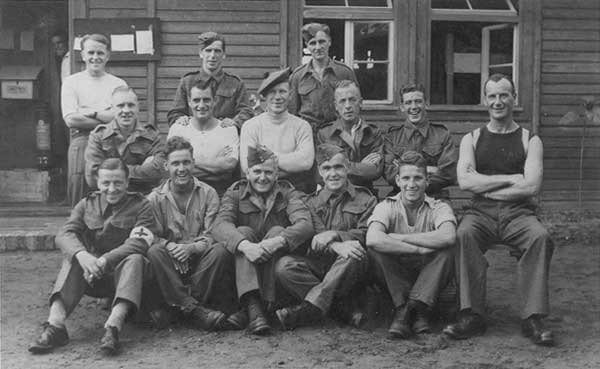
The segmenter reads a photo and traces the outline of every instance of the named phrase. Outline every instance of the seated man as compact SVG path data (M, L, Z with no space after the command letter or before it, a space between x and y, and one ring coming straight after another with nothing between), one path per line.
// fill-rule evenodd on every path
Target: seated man
M283 326L288 329L316 322L329 311L335 298L342 308L335 311L356 326L360 325L363 317L354 304L360 282L364 281L368 270L367 254L364 248L367 220L378 201L366 188L352 185L348 179L351 166L343 149L336 145L324 144L317 147L317 160L324 187L319 191L308 196L307 200L316 234L312 239L310 252L305 256L287 255L280 258L276 266L276 275L281 285L302 303L298 305L277 310L276 314Z
M462 220L457 233L457 258L456 263L460 302L460 318L458 322L445 328L443 332L454 339L464 339L486 331L485 312L486 280L487 261L484 254L493 243L500 242L509 246L518 257L517 284L521 315L522 333L536 344L553 345L554 341L552 331L543 327L541 319L549 313L548 283L549 267L553 251L553 245L548 232L536 217L535 206L532 200L540 190L543 173L543 146L540 138L519 126L513 119L513 110L516 96L513 82L508 77L501 74L493 74L484 85L485 101L488 107L490 119L487 125L464 136L461 142L457 173L460 188L474 193L471 206Z
M396 182L401 192L393 197L388 197L376 206L369 220L367 239L368 253L377 282L387 289L394 303L395 313L388 332L395 338L408 338L414 333L430 333L430 311L437 301L439 294L453 276L453 249L455 238L456 219L450 206L441 200L436 200L424 194L428 185L427 164L422 155L413 151L407 151L399 160Z
M85 294L97 297L114 296L111 313L104 326L105 332L101 340L100 349L107 354L115 354L118 349L118 334L122 329L126 315L140 308L143 282L151 278L151 265L144 256L149 246L153 241L154 220L149 202L140 194L126 191L128 184L128 167L119 158L110 158L101 163L98 169L97 180L99 190L90 194L79 202L72 211L69 219L57 234L55 241L65 255L63 263L50 298L50 313L41 335L28 350L33 353L45 353L68 342L68 338L65 321Z
M339 83L335 90L335 104L339 119L324 125L317 133L318 144L325 143L330 143L343 148L349 160L348 178L353 184L366 187L374 194L373 181L379 178L383 171L383 138L381 132L375 125L367 123L361 116L360 112L362 100L359 88L354 81L344 80Z
M289 68L271 73L261 84L258 93L265 97L267 111L247 121L242 128L240 135L240 163L243 174L247 171L247 147L255 147L262 144L277 155L279 177L292 183L296 189L309 193L314 191L315 183L311 170L314 159L313 137L310 125L305 121L289 113L287 109L290 97L290 89L288 81L290 70Z
M216 240L224 243L228 250L235 255L237 293L243 306L247 308L249 321L248 330L254 334L267 334L271 328L265 316L262 302L275 303L275 264L282 255L301 251L299 249L313 234L310 212L302 200L302 193L298 191L287 181L278 181L278 167L277 158L274 153L262 147L248 149L246 179L235 183L230 187L223 197L220 208L211 233Z
M194 324L203 329L243 328L244 321L239 321L232 317L231 324L227 324L224 312L212 310L207 306L224 309L228 305L234 309L237 299L235 295L233 257L221 244L213 243L211 237L206 234L212 225L219 207L219 199L214 189L191 176L194 165L192 145L182 137L174 136L167 141L165 152L167 161L166 166L170 178L148 196L157 224L157 231L155 241L148 253L159 286L166 303L170 306L179 308L186 315L190 316ZM185 283L185 279L190 281L190 291Z
M96 177L96 170L105 159L113 157L120 158L127 164L129 172L129 190L147 193L162 180L164 172L164 156L159 132L153 125L143 125L138 119L139 105L137 96L132 88L125 86L120 86L113 91L111 101L114 118L110 123L98 125L91 133L85 152L85 176L87 184L93 189L97 188Z
M237 130L235 126L223 127L218 119L214 117L213 113L215 105L215 92L209 83L204 81L198 81L190 88L188 104L192 114L188 124L174 123L169 130L168 138L175 136L185 137L192 144L194 155L194 176L213 187L221 197L227 189L234 181L237 172L239 139Z

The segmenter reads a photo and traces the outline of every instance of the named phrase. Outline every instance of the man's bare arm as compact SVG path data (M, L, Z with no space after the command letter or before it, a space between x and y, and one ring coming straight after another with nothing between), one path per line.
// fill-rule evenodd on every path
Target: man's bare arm
M413 245L389 236L386 232L384 225L378 222L372 222L369 226L366 238L366 246L378 252L398 255L407 254L424 254L434 251L431 249L414 245Z
M454 245L456 236L456 227L454 223L448 221L441 224L439 228L436 230L428 232L405 234L390 233L388 236L394 239L419 247L423 247L431 249L441 249L453 246Z

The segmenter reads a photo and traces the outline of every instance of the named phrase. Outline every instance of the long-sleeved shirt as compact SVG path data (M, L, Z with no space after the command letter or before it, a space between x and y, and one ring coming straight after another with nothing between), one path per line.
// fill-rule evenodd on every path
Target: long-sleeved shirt
M429 195L435 197L448 197L440 194L445 187L451 186L456 183L456 166L458 159L458 153L453 141L449 130L444 125L431 123L427 121L418 127L407 121L401 127L391 127L385 136L384 147L385 165L384 176L390 184L396 187L395 177L397 170L394 160L399 159L405 151L415 151L423 155L428 165L437 167L438 171L429 178L430 183L425 192Z
M326 125L317 132L317 145L325 143L333 144L343 148L350 162L348 177L353 184L366 187L372 190L374 181L382 175L384 166L383 155L383 145L384 141L380 130L374 125L366 123L362 118L358 127L353 136L344 130L344 123L339 119ZM360 163L364 158L371 153L379 153L383 159L377 164L372 164Z
M368 189L361 187L356 187L349 183L346 190L340 194L334 194L326 188L323 188L319 191L308 196L306 202L311 212L314 227L316 234L331 230L336 231L338 235L339 241L358 240L364 247L365 243L365 237L368 226L367 221L373 210L377 204L377 198L371 194Z
M273 226L282 226L285 230L279 234L284 238L288 252L293 252L301 246L308 240L312 238L314 232L309 209L301 198L304 194L294 189L288 181L278 181L274 186L267 199L263 201L262 197L256 194L247 180L242 180L233 184L227 191L221 201L221 205L211 233L215 240L223 243L228 250L234 254L239 244L247 237L236 229L240 226L249 226L261 239Z
M114 205L107 204L104 194L97 191L91 193L74 207L69 218L59 231L55 239L55 243L70 260L79 252L87 251L98 257L102 256L106 259L109 270L113 269L118 263L131 254L137 253L145 255L150 246L145 239L153 239L156 230L155 223L150 204L141 194L128 192L120 202ZM136 237L137 233L141 237Z
M129 173L129 190L147 193L163 178L165 171L164 167L165 159L159 133L154 126L150 125L143 126L138 122L134 131L126 139L121 135L118 123L114 120L109 123L97 126L90 134L85 152L85 177L88 184L91 188L96 188L96 181L95 174L99 166L105 159L114 157L121 158L128 165ZM147 158L153 156L152 161L144 162Z
M238 76L221 71L212 77L202 69L201 70L185 74L181 79L174 98L172 109L167 113L167 117L169 126L173 125L178 118L185 115L192 115L188 106L188 99L191 88L199 81L209 81L210 86L215 92L215 100L213 114L217 119L229 118L233 119L239 129L245 121L251 118L254 114L252 109L249 104L246 88L243 82Z
M148 196L156 223L157 231L154 244L165 246L168 242L183 243L212 242L211 238L206 233L211 229L220 205L219 198L215 190L208 185L194 178L194 187L191 195L186 205L185 213L181 213L178 207L170 189L171 180L167 180L164 184L156 188Z

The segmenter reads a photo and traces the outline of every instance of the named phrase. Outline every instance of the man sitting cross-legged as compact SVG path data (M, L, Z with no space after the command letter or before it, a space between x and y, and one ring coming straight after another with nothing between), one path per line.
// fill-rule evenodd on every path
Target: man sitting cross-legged
M149 202L140 194L126 191L128 184L128 167L120 158L110 158L101 163L97 172L97 182L99 190L90 194L79 202L72 211L69 219L62 227L56 237L55 242L62 251L65 257L50 298L50 313L41 335L28 350L36 354L49 352L55 347L64 345L68 342L68 338L65 321L85 294L97 297L114 296L111 313L104 326L105 332L101 340L100 349L107 354L115 354L119 348L118 334L122 329L126 316L140 307L144 282L152 278L150 263L144 256L149 246L153 241L154 221Z
M369 257L376 280L390 293L395 309L394 317L388 332L395 338L407 338L414 333L425 333L430 331L430 311L437 301L440 292L446 285L452 276L453 270L453 247L455 240L456 219L450 206L444 202L426 196L425 191L428 185L427 164L422 155L410 150L400 157L396 179L400 192L395 196L386 198L376 206L368 222L367 243Z
M223 312L207 308L208 306L222 309L235 308L237 299L235 295L233 259L232 254L221 245L214 242L207 232L212 225L219 208L219 197L213 188L193 177L192 172L194 167L193 150L191 143L179 136L174 136L167 141L165 153L167 159L166 166L170 178L162 185L156 188L148 197L150 201L157 225L156 241L147 253L154 270L157 282L167 304L180 309L197 326L207 330L244 327L245 321L241 315L234 315L228 320ZM189 290L185 282L189 282L190 286Z
M278 166L277 157L264 146L248 148L246 179L235 183L229 188L223 197L218 215L211 233L217 241L222 242L235 256L237 293L243 306L247 308L249 321L248 330L254 334L266 334L271 328L265 316L262 300L272 303L275 301L275 263L283 255L299 251L300 246L312 237L314 232L309 210L302 200L302 193L298 191L287 181L278 181Z
M307 198L316 234L312 239L310 252L304 256L286 255L279 259L276 266L276 274L279 282L285 289L302 302L298 305L277 310L276 314L283 326L288 329L316 322L329 311L334 299L343 304L352 307L351 295L355 295L360 282L365 280L368 267L367 254L364 246L367 220L378 201L367 188L353 185L348 180L350 164L343 148L332 144L322 144L317 149L317 160L324 187ZM344 309L354 314L346 316L352 324L359 326L363 316L356 309Z

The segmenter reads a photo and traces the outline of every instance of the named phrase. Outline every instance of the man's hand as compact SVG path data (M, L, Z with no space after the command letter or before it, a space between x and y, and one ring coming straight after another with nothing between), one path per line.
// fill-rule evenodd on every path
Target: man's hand
M216 157L227 157L231 155L233 151L233 148L229 145L224 146L218 153L217 151Z
M328 231L322 232L314 236L311 243L311 249L317 252L321 252L325 251L331 242L338 240L338 235L336 231Z
M221 127L225 128L233 126L233 127L237 127L237 125L235 121L233 119L229 118L223 118L220 125Z
M85 279L90 283L95 279L99 279L103 276L103 271L106 261L103 257L104 263L100 261L100 265L98 265L98 258L86 251L80 251L76 255L77 260L83 270Z
M192 249L194 245L188 244L179 244L171 242L166 245L167 250L172 258L182 263L187 262L193 253Z
M267 261L271 256L268 251L256 243L250 242L246 240L241 242L238 246L238 250L243 253L248 260L253 263L261 263Z
M364 260L366 257L366 251L361 245L359 241L353 240L351 241L335 242L331 245L331 249L337 254L345 259L352 258L356 260Z
M148 157L143 161L142 165L147 165L153 162L154 158L154 156L150 156Z
M431 176L437 173L439 169L438 168L437 166L427 166L427 172L428 176Z
M183 126L186 126L190 124L190 121L191 117L189 116L184 115L179 117L178 117L175 122L175 124L179 124Z
M380 154L376 152L368 154L365 158L362 159L361 163L367 164L376 165L380 162L382 158Z
M261 247L268 253L270 258L277 251L285 246L285 240L282 236L278 236L276 237L271 238L261 241L258 245Z

